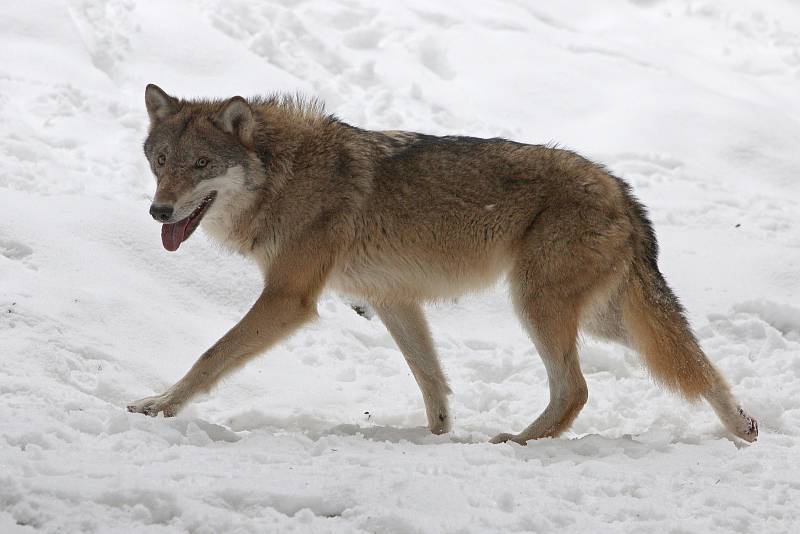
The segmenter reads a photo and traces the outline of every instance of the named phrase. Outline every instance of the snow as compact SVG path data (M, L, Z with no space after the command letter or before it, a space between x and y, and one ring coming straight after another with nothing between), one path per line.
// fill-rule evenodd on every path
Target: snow
M756 3L744 0L529 3L512 0L374 3L358 0L109 2L32 0L2 3L0 19L0 273L0 532L508 532L798 532L800 523L800 188L797 148L800 141L800 8L790 0ZM686 306L703 346L761 428L758 442L750 447L730 438L707 405L690 405L654 387L635 355L615 346L584 339L582 359L590 401L566 436L520 445L488 445L489 436L526 426L548 401L545 370L511 311L502 286L429 308L432 331L452 387L453 433L428 435L421 396L400 354L378 319L364 320L335 295L325 295L319 306L321 319L240 371L171 420L126 413L126 402L162 391L182 375L198 355L240 318L260 290L256 268L222 252L199 233L174 254L164 252L147 210L154 185L140 148L147 126L142 90L151 81L177 95L218 97L285 90L320 96L345 121L371 128L508 137L531 143L557 142L601 162L629 181L650 209L662 246L661 267Z

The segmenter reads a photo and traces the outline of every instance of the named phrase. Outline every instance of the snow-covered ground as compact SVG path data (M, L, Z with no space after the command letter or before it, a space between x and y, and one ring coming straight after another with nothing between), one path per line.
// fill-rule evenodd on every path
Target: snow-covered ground
M0 532L419 532L798 532L800 522L800 5L790 0L528 2L517 0L375 2L348 0L110 2L28 0L0 6L0 443ZM142 93L148 81L183 96L226 96L286 90L318 95L344 120L364 127L507 137L531 143L556 142L602 162L631 182L651 211L662 246L661 267L685 304L705 350L729 380L735 394L760 423L759 441L750 447L731 440L707 405L690 405L655 388L632 353L587 339L581 352L590 392L588 404L567 436L522 446L486 443L497 432L522 429L545 406L548 397L545 370L512 314L502 288L430 308L431 327L453 389L454 432L437 438L426 433L422 399L401 355L378 320L366 321L332 294L320 301L320 320L236 374L173 420L126 413L126 402L163 390L243 314L260 290L257 269L219 251L200 234L172 255L160 247L159 228L146 213L154 185L140 148L147 126Z

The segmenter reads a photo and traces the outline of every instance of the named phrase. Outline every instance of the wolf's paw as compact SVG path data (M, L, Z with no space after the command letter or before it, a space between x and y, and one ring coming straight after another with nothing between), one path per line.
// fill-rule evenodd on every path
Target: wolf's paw
M751 443L757 440L758 434L758 425L756 420L744 412L744 410L739 406L738 412L740 419L733 428L729 429L740 438Z
M526 446L527 442L521 439L519 435L508 433L502 433L497 435L490 440L490 443L494 444L505 443L509 441L512 441L521 445Z
M165 417L172 417L176 415L180 408L180 403L176 402L171 396L164 394L162 395L148 397L135 401L127 406L127 410L132 413L142 413L154 417L162 411Z
M426 411L426 415L430 432L436 435L445 434L451 430L451 418L449 415L449 410L447 397L447 393L439 393L429 396L424 396Z
M432 422L429 419L429 429L432 434L439 435L447 433L451 430L450 417L445 413L439 413Z

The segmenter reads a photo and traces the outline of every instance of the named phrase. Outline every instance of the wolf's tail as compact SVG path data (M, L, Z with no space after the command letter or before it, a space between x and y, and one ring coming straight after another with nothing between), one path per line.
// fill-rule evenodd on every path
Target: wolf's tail
M631 344L642 356L651 374L657 382L691 400L708 395L716 387L727 387L718 372L704 354L691 330L678 300L656 267L637 260L632 267L633 272L625 289L622 302L622 319Z
M658 251L653 229L642 206L625 186L623 190L627 197L630 218L636 228L634 234L638 237L634 249L634 257L626 282L621 288L619 309L627 343L641 354L652 376L657 382L691 400L703 397L709 402L728 430L747 441L754 441L758 434L757 422L743 411L729 391L729 387L721 375L703 352L686 319L681 304L664 279L657 266Z
M701 349L684 315L684 311L678 299L668 286L658 268L658 247L655 234L645 208L633 195L628 184L617 178L626 205L628 218L634 227L634 242L633 259L626 282L622 288L620 303L621 320L626 333L627 343L641 354L654 379L664 386L690 400L706 395L716 386L727 388L723 380Z

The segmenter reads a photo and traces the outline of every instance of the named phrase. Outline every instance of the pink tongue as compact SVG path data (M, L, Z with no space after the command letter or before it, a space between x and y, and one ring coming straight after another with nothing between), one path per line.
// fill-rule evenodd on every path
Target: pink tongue
M163 247L168 251L172 252L177 250L182 242L185 240L185 231L189 223L190 217L184 219L175 223L167 224L163 224L161 234Z

